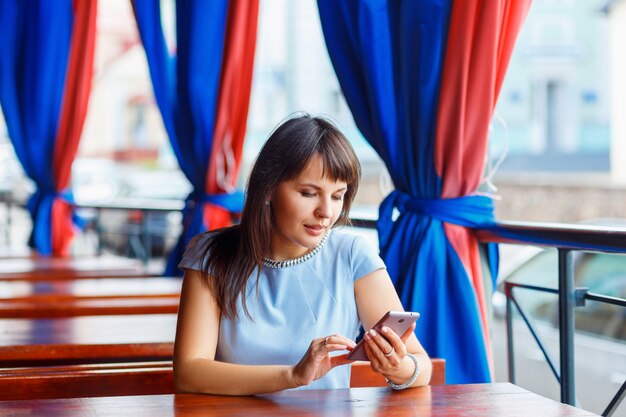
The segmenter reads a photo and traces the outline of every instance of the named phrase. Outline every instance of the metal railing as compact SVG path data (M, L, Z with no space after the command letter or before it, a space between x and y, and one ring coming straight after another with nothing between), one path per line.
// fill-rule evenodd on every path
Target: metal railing
M510 381L515 383L512 310L512 304L517 309L543 354L549 366L560 385L561 402L572 405L576 402L575 388L574 347L574 309L585 305L586 300L602 302L626 308L626 299L618 298L589 292L587 288L575 288L574 283L574 271L573 254L577 251L587 251L613 253L626 253L626 228L595 225L513 222L506 221L474 230L477 237L482 243L502 243L520 245L528 245L557 248L558 252L558 289L514 283L505 283L507 339L507 351ZM513 294L515 288L555 293L558 297L558 316L560 364L557 368L528 316ZM602 414L608 417L612 415L626 395L626 381L624 381ZM353 218L354 227L375 228L376 222L373 218Z
M505 283L507 336L507 344L509 367L509 377L511 382L515 382L512 311L512 305L514 304L541 350L552 371L560 384L561 402L572 405L576 404L574 353L574 332L575 328L574 309L585 305L586 300L602 302L626 308L626 299L591 293L585 288L575 288L574 283L574 269L573 255L574 251L588 251L614 253L626 253L626 229L622 228L590 225L552 224L509 222L502 222L492 226L475 229L478 238L483 242L531 245L556 248L558 252L558 289L511 283ZM558 295L558 315L560 366L558 371L534 327L513 294L515 288L523 288L531 290L553 292ZM602 414L610 417L620 404L626 394L626 382L625 380Z
M159 200L151 199L118 198L113 201L105 203L94 203L76 204L75 208L94 211L91 221L91 226L96 233L98 242L97 253L101 254L104 248L104 234L122 234L127 236L129 245L137 256L146 265L150 262L155 237L166 239L167 230L162 227L157 230L151 226L151 219L158 214L164 214L172 212L181 212L184 207L184 201L180 200L164 199ZM126 227L116 232L106 230L101 221L103 211L141 212L138 224L127 224Z

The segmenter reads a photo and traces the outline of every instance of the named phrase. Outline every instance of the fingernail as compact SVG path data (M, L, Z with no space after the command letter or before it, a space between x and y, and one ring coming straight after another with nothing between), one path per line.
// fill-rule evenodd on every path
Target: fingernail
M370 333L366 333L365 332L364 337L366 340L370 340L371 338L369 334Z
M386 326L383 326L381 329L383 333L388 333L390 329Z
M377 336L377 332L373 329L372 329L369 331L371 335L372 336L374 337Z

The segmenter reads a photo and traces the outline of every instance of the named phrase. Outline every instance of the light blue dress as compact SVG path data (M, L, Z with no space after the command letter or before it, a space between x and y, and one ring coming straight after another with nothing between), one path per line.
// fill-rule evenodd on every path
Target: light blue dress
M258 295L255 287L256 270L248 281L247 292L247 307L254 321L248 318L243 310L241 299L238 300L238 319L221 318L216 360L230 363L256 365L265 364L280 365L294 365L299 362L313 339L338 333L354 340L357 336L360 325L354 293L354 284L356 280L374 271L386 267L376 250L368 245L364 238L342 232L334 229L319 252L304 262L284 268L273 268L263 265L258 284ZM324 377L303 388L310 389L349 388L350 366L340 366L335 368ZM179 265L181 269L200 269L198 251L211 236L207 235L204 242L199 242L195 250L188 251Z

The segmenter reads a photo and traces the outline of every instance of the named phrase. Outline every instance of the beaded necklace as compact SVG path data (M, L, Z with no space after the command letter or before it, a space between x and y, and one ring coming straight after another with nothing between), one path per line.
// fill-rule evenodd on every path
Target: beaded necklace
M332 230L329 230L323 237L318 245L309 252L304 255L297 258L290 259L282 261L277 261L267 258L263 258L263 265L272 268L284 268L293 266L304 262L308 260L317 254L325 244Z

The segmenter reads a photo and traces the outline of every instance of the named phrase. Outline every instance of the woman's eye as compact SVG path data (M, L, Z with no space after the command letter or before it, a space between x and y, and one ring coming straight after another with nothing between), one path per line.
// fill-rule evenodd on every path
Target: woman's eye
M305 197L314 197L315 195L314 193L306 192L302 191L304 192L301 192L301 195Z
M332 196L333 199L337 201L341 201L343 200L343 196L341 195L336 196L338 195L334 196Z

